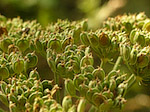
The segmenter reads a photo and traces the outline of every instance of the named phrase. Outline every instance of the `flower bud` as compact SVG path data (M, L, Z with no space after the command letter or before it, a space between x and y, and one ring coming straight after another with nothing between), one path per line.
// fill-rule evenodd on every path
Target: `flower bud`
M95 80L91 80L88 85L90 89L91 88L96 88L97 86L97 81Z
M68 109L68 112L77 112L76 106L74 104L72 107Z
M136 64L137 60L137 55L138 53L137 49L133 48L132 49L130 55L129 61L130 65L132 65Z
M44 100L44 106L45 104L48 108L49 107L56 102L54 99L50 99L50 98L46 100L42 99Z
M81 27L76 28L74 31L73 29L73 34L74 42L77 44L80 39Z
M89 35L88 38L91 46L94 47L98 46L99 42L98 44L98 38L96 34L93 33Z
M77 90L79 90L79 85L83 83L84 80L84 76L81 74L77 75L76 75L73 80L74 85Z
M20 96L18 96L18 102L19 106L24 107L27 100L27 99L23 94Z
M3 51L4 52L8 52L8 46L12 44L12 43L11 39L7 38L0 40L0 47Z
M70 38L65 38L65 41L64 39L62 43L62 47L64 50L66 46L73 44L73 42L74 42L72 37L68 37Z
M108 35L103 32L102 32L99 37L99 41L100 47L109 47L111 43L111 42Z
M93 80L94 79L94 75L93 77L92 73L84 73L84 77L85 77L89 80Z
M136 41L139 45L144 46L145 44L145 39L144 35L137 33L136 32L135 39L135 43Z
M143 53L139 53L141 54L138 54L137 59L137 64L136 62L137 66L137 67L142 68L146 67L148 65L149 61L149 59L147 55Z
M43 105L43 99L39 97L35 98L35 100L33 104L33 112L39 112L41 108Z
M86 20L85 19L82 23L82 29L83 31L87 31L88 29L88 21Z
M81 72L82 74L91 73L94 71L94 67L91 65L85 65L85 66L81 68Z
M29 89L22 94L27 98L28 98L31 93L31 90Z
M101 104L99 108L100 108L100 110L104 111L108 111L109 110L113 107L114 101L112 99L108 99L106 100L105 101L105 102Z
M79 87L79 91L81 96L85 97L87 92L89 89L89 87L83 83L84 84L80 84Z
M80 99L77 109L77 112L85 112L86 105L86 101L83 97L82 99Z
M49 40L48 45L47 43L47 48L50 48L56 52L60 52L61 50L61 46L62 48L60 40L56 38Z
M84 56L81 60L80 65L80 67L84 67L86 65L93 65L94 64L94 60L92 56L93 55L88 55Z
M50 91L53 87L52 81L46 80L44 80L42 81L43 89L47 89L47 87Z
M145 37L145 42L146 46L150 46L150 38L149 37Z
M43 95L41 92L35 91L37 92L32 92L34 93L30 94L28 99L30 104L33 104L35 99L35 98L40 97L44 96Z
M135 35L137 35L138 31L139 30L135 29L133 30L132 30L129 36L130 40L131 43L134 44L135 44Z
M94 93L92 97L92 100L94 104L98 107L101 105L99 104L102 104L106 99L106 97L100 93Z
M49 112L63 112L63 110L60 104L55 104L55 103L51 105L50 108Z
M89 88L89 89L86 93L86 98L87 100L92 102L91 99L92 101L92 96L96 93L100 91L96 88Z
M69 51L70 50L75 51L77 49L77 45L73 44L73 46L71 43L69 46L68 44L65 48L65 51Z
M33 111L32 108L33 106L28 102L26 102L25 107L26 111L31 112L29 111Z
M21 86L18 85L16 88L17 95L19 95L23 94L24 91L23 90L21 87Z
M95 78L95 79L98 78L99 80L103 81L105 77L105 71L101 68L99 67L93 71L92 74Z
M9 72L8 68L4 66L0 66L0 77L2 77L2 79L5 79L9 77Z
M9 103L6 95L0 91L0 101L7 106L9 105Z
M107 91L105 91L101 94L103 95L108 99L112 99L114 96L114 94L109 90Z
M41 79L40 78L39 74L35 68L34 70L32 70L29 74L29 78L33 78L37 80Z
M64 99L63 97L62 106L64 110L64 112L68 112L68 110L72 105L72 101L71 96L65 96Z
M131 50L129 46L127 45L123 45L122 52L123 54L122 55L124 60L127 61L129 60Z
M60 75L62 77L66 77L67 69L68 68L66 68L64 63L60 63L57 65L57 69L58 75Z
M15 103L10 103L9 106L10 112L17 112L18 111L17 107Z
M72 80L70 79L66 79L65 82L65 88L67 92L68 93L70 94L68 95L75 96L76 96L76 90Z
M129 22L125 22L124 25L125 25L125 29L127 33L130 33L132 29L132 24Z
M147 31L150 32L150 21L146 21L145 24L144 24L142 29Z
M19 73L23 72L24 68L24 60L23 59L19 59L15 61L14 61L12 66L13 70L15 73Z
M25 65L27 69L30 68L35 67L36 66L38 62L38 58L35 53L35 52L31 53L28 53L26 56L26 58Z
M10 86L12 85L8 84L5 90L5 93L8 94L10 93Z
M18 39L16 43L17 46L21 52L24 52L28 47L29 49L29 40L25 39L20 38L22 39Z
M118 76L118 71L114 70L113 70L109 72L107 76L108 81L109 80L113 77Z
M5 92L6 86L7 88L7 83L3 81L0 82L1 86L1 89L2 93L7 94Z
M8 93L8 97L9 103L10 101L16 104L18 103L17 97L13 94L11 92L9 95Z
M91 45L90 44L88 37L88 34L85 32L83 32L82 34L81 32L80 39L82 43L83 44L89 46L87 45Z
M6 28L4 27L0 27L0 36L4 35L2 34L8 35L8 32Z

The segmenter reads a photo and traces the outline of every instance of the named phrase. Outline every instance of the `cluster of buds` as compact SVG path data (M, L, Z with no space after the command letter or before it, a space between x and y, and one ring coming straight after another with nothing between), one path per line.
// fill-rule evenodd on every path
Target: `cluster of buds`
M53 82L54 81L45 80L41 81L40 78L39 73L34 68L29 74L29 76L26 76L23 74L22 73L17 76L12 77L6 80L7 81L2 81L0 82L1 86L0 97L0 101L8 107L10 112L76 112L77 110L77 104L73 104L71 96L66 96L63 98L62 105L57 102L54 98L54 96L56 92L59 88L58 85L54 85Z
M134 75L131 75L130 77L125 74L120 73L120 71L114 70L110 71L107 75L105 72L101 67L99 67L95 69L94 68L90 63L89 65L85 65L82 69L82 72L74 77L71 81L71 79L66 79L65 82L65 88L68 94L73 97L78 98L79 96L82 100L82 98L86 101L93 105L99 110L107 111L114 108L119 108L121 109L126 101L124 97L130 85L135 79ZM79 105L77 106L80 106L80 102ZM84 109L83 111L85 111Z
M146 15L144 14L146 13L141 13L137 14L124 14L122 17L121 15L117 16L114 18L108 18L108 20L106 21L104 21L103 27L107 29L108 30L117 31L119 30L123 32L125 31L128 35L130 33L132 29L139 28L141 29L143 26L144 23L145 25L145 20L146 20L148 19Z
M0 56L0 78L2 79L6 79L10 77L8 76L13 76L17 74L24 73L22 72L26 73L26 71L30 68L32 68L36 66L38 61L38 58L35 53L36 52L28 53L24 56L21 55L20 52L12 52L9 54L5 53L1 53Z
M80 66L83 66L80 63L80 59L82 64L82 60L85 64L84 60L91 57L92 58L88 61L93 60L93 57L92 56L88 56L90 51L89 47L86 48L85 46L78 46L74 44L70 45L67 45L65 48L65 50L62 54L61 52L60 54L53 51L51 50L53 49L47 49L47 60L48 64L53 72L57 74L61 77L66 78L70 78L71 80L74 76L75 75L81 72Z
M50 110L50 112L54 112L50 108L51 105L59 105L53 98L53 97L55 93L59 88L58 85L53 85L53 81L45 80L41 81L38 72L35 70L34 70L29 73L29 76L26 76L23 74L22 73L17 76L12 77L7 79L6 81L2 81L0 82L1 86L0 99L5 105L9 107L10 111L11 112L44 112L45 109ZM62 111L62 107L60 105L61 109Z
M8 106L11 112L23 111L30 112L83 112L85 111L86 105L88 102L92 106L90 110L95 109L94 111L100 110L107 111L115 108L119 108L121 109L126 101L124 98L128 89L135 81L135 76L144 84L150 84L150 73L149 69L150 65L150 19L143 13L138 13L140 14L118 16L114 18L110 18L104 22L103 27L94 31L89 29L88 26L87 20L70 22L67 20L60 20L45 27L43 27L35 21L28 21L24 22L21 18L8 19L0 15L0 77L1 81L0 86L1 87L0 94L0 100L7 106ZM42 55L44 59L46 59L49 66L54 76L55 85L52 84L52 81L46 80L41 81L38 73L36 69L27 74L31 69L36 67L38 62L38 58L36 54ZM59 79L64 80L64 86L62 85L62 89L65 85L66 96L63 97L62 104L57 100L62 98L59 95ZM127 65L128 71L119 70L119 64L123 62ZM94 53L97 55L100 60L100 65L96 70L94 60L96 60ZM108 62L115 66L109 71L104 64L108 64ZM72 104L72 97L76 103L77 104ZM52 97L56 92L56 99Z

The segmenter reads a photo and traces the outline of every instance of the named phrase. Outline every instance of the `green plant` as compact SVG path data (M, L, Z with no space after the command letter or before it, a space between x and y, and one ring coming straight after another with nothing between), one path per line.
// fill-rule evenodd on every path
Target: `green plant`
M43 27L35 21L29 21L23 22L20 18L8 19L1 15L0 18L0 76L1 80L0 85L1 85L0 98L1 102L5 104L9 108L10 112L82 112L86 111L87 103L90 107L89 112L106 112L117 108L121 110L126 102L125 96L131 86L137 81L138 81L142 84L146 85L150 83L149 67L150 63L149 59L150 57L150 33L149 35L150 27L150 19L143 13L138 13L140 14L118 16L114 18L110 18L105 21L102 28L95 30L88 28L87 20L70 22L66 20L65 21L59 20L55 24L51 24L46 27ZM54 80L41 80L40 76L45 74L39 74L36 69L38 61L39 60L37 54L40 54L47 61L48 65L53 73ZM120 64L125 63L128 70L122 69ZM111 64L112 66L111 70L107 68L107 64ZM95 63L98 60L99 67L95 67ZM63 85L59 84L62 80ZM63 93L63 96L59 93Z

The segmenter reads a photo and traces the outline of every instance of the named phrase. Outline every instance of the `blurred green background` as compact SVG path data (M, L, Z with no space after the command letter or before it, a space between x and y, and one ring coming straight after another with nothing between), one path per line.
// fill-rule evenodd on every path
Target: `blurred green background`
M150 5L150 0L0 0L0 13L6 16L11 18L14 17L19 16L25 20L28 19L37 19L42 25L46 25L47 23L55 21L59 18L63 19L76 20L93 16L93 14L94 12L96 16L97 9L98 10L103 6L107 4L107 2L114 1L116 1L116 3L110 5L111 7L114 5L119 5L121 6L117 6L122 8L120 8L118 9L109 14L109 16L114 16L119 14L128 13L137 13L143 11L148 15L150 15L150 11L149 3ZM109 11L105 11L100 14L101 15L108 12ZM124 2L122 6L120 2Z
M0 0L0 14L1 14L9 18L11 18L19 16L24 20L31 20L35 19L39 22L44 26L51 22L54 22L58 20L56 19L67 19L72 21L75 20L79 20L84 18L88 18L89 20L89 25L92 27L99 27L102 22L110 16L113 17L117 15L123 14L126 13L132 13L145 12L148 17L150 17L150 0ZM124 109L124 112L150 112L150 91L149 86L141 86L137 83L131 88L129 92L126 96L129 99ZM41 59L39 63L38 70L39 68L40 73L45 74L46 74L48 70L50 73L50 71L47 67L46 61ZM45 79L46 77L48 75L45 75Z

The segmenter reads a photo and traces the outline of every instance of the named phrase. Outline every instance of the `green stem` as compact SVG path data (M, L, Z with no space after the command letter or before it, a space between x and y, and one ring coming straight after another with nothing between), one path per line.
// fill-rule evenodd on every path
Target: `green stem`
M127 81L128 81L128 88L127 86L128 90L136 81L136 77L135 74L132 74Z
M103 68L104 64L104 59L101 59L100 67Z
M54 77L55 85L56 83L59 87L59 78L58 73L57 75L55 71L54 73ZM59 104L60 102L60 92L61 91L57 90L56 95L56 100Z
M126 62L126 65L129 70L132 74L136 74L135 73L129 64Z
M113 68L113 70L117 70L119 66L120 62L121 64L122 59L122 58L123 57L119 56Z
M132 74L127 81L128 81L128 89L136 82L136 78L137 74L136 75L135 70L134 72L130 65L126 62L126 65L129 70Z
M134 85L136 81L136 77L135 74L132 74L128 79L127 81L126 79L127 84L127 88L123 95L123 97L124 97L130 88Z
M89 110L88 112L96 112L97 110L97 108L96 107L92 105Z

